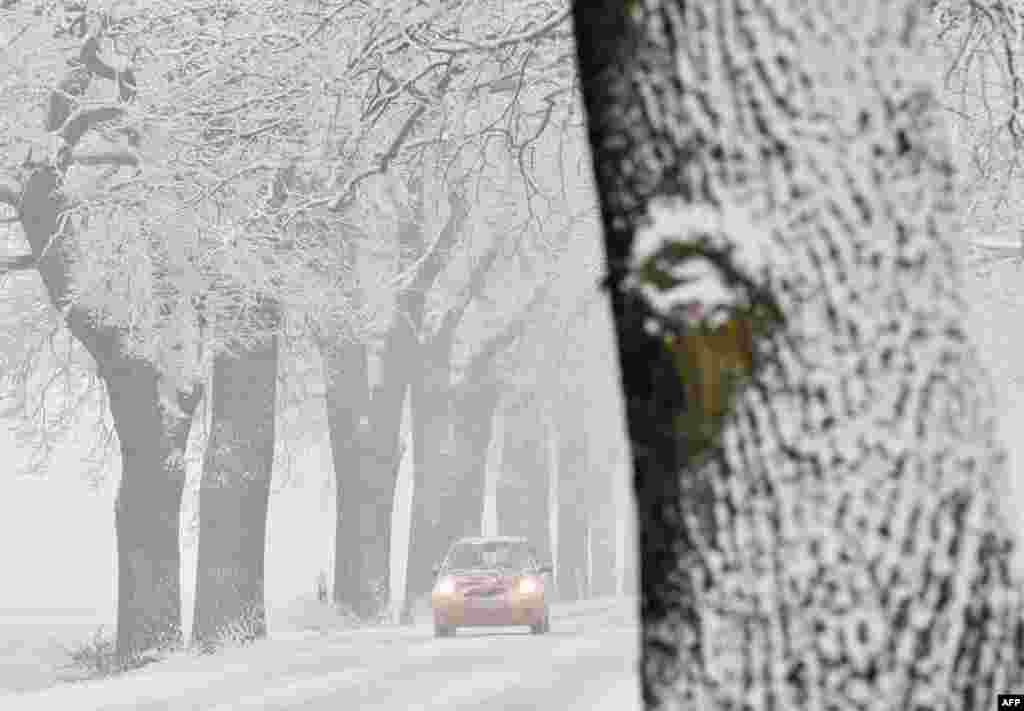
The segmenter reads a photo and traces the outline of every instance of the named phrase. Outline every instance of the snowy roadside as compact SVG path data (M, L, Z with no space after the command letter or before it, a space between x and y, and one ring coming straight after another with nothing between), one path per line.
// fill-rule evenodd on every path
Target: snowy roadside
M3 612L0 616L0 699L5 692L24 692L48 687L61 682L62 667L69 662L68 650L87 643L95 637L98 631L113 634L113 620L105 616L78 614L28 615Z
M30 623L14 630L26 640L33 636L47 640L45 645L23 644L20 653L10 654L0 648L0 682L0 709L9 710L39 708L81 708L78 690L103 688L116 697L127 698L133 688L144 694L156 687L168 698L188 698L229 675L241 679L277 679L283 681L294 675L299 686L325 684L327 688L370 672L365 667L363 657L368 648L383 654L395 653L395 644L402 645L401 655L414 658L421 654L436 654L427 621L420 618L415 626L384 626L355 628L346 620L315 601L299 599L286 608L268 611L272 637L251 647L225 650L215 657L199 657L186 653L174 655L162 662L122 677L69 684L59 683L57 666L68 661L60 648L90 637L95 630L84 621L72 628L33 629ZM612 597L551 605L552 624L556 631L588 618L616 620L622 625L634 622L637 608L635 598ZM319 668L326 653L338 666L328 674L306 675L312 669ZM29 622L46 624L43 619Z

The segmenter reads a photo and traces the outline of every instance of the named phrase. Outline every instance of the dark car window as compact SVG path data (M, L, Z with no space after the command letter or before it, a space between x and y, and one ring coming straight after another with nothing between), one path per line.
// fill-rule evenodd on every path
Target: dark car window
M448 555L445 566L448 569L458 570L477 569L512 569L519 570L536 568L536 564L526 545L514 542L491 542L470 543L465 542L454 545Z

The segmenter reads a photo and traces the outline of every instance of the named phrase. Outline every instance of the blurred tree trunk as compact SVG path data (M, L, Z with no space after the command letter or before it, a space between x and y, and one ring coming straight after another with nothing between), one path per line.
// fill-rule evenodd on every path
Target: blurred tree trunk
M600 501L593 498L587 507L591 562L591 572L589 576L589 596L594 597L610 596L616 594L616 525L614 508L611 501ZM606 495L610 489L610 482L603 476L588 484L595 495Z
M529 537L543 563L550 563L552 559L548 505L549 481L546 454L546 434L543 420L535 405L540 398L532 395L509 403L504 410L505 424L505 445L503 449L502 477L498 484L497 503L499 530L508 535L520 535Z
M431 569L439 560L446 545L445 536L460 523L454 511L446 511L442 519L442 502L446 485L453 477L455 461L452 451L452 389L450 367L454 330L452 336L439 341L435 338L421 346L421 361L411 388L411 411L414 477L405 599L407 612L406 620L413 604L430 590L433 578Z
M545 470L548 481L547 504L544 508L544 512L549 540L551 558L547 562L553 566L554 573L552 577L554 581L555 596L558 597L558 579L557 575L560 564L558 530L560 493L558 489L559 483L561 440L555 415L555 403L545 398L542 402L543 441L545 460Z
M482 516L485 497L488 456L494 433L495 418L501 391L496 383L488 380L461 382L454 395L454 450L456 455L455 474L446 484L442 504L443 516L452 522L447 532L445 546L457 537L482 535Z
M425 442L425 456L417 463L406 599L407 606L430 590L433 582L431 567L439 561L455 537L480 533L485 491L487 457L492 437L495 413L500 397L499 360L522 334L526 310L483 344L470 359L461 382L452 384L450 366L455 330L471 300L481 292L484 279L496 254L495 249L478 264L470 281L469 294L462 304L447 313L438 332L424 348L425 369L421 393L434 407L416 412L414 399L413 423L419 416L421 425L414 427L414 448L417 436ZM446 442L447 455L437 456ZM543 292L539 292L531 301L532 306Z
M483 529L483 510L485 505L488 459L495 433L496 418L500 401L500 388L493 382L463 383L456 395L455 428L455 450L459 457L456 467L458 478L452 481L446 489L445 509L459 512L455 519L462 524L452 530L448 540L460 536L482 535Z
M423 409L418 414L421 425L415 430L414 439L418 436L427 441L424 454L417 464L417 483L415 487L406 600L410 602L430 591L433 581L432 569L456 537L481 534L481 516L484 502L487 456L493 433L494 416L499 397L499 385L493 373L494 361L507 342L499 335L472 358L462 382L451 384L449 371L441 366L443 356L450 362L451 341L443 351L435 351L436 359L425 359L426 363L434 362L435 374L444 373L445 389L438 387L430 393L433 409ZM414 401L413 422L418 419Z
M642 682L647 708L751 709L906 708L970 711L991 703L997 692L1021 686L1024 638L1019 581L1010 571L1013 542L1002 496L1006 461L995 440L989 390L965 331L957 260L946 232L953 205L952 171L927 58L922 4L906 0L875 0L852 6L637 1L576 3L573 12L580 72L605 233L606 257L633 456L641 552ZM725 284L730 310L720 330L693 323L671 308L687 306L671 269L699 261ZM635 237L658 197L676 198L676 226L655 245Z
M211 394L211 429L206 449L199 495L199 532L195 604L193 622L193 645L205 651L214 651L224 643L246 643L266 636L264 581L267 515L275 445L275 414L278 366L278 337L275 332L280 322L279 305L266 299L254 319L257 333L272 333L265 343L237 345L234 353L219 353L214 360Z
M383 345L379 381L373 386L368 399L363 400L368 381L365 350L353 344L331 351L326 340L320 346L328 368L327 405L337 485L335 560L335 601L366 620L377 616L390 599L391 519L402 451L400 438L403 407L409 386L420 389L413 391L414 432L414 456L425 457L425 451L415 454L419 442L436 435L443 421L436 424L415 417L417 402L421 411L440 412L436 395L438 384L444 382L444 371L425 370L420 359L431 354L420 342L426 296L445 263L445 256L457 238L467 214L467 203L455 192L449 194L450 213L441 234L421 260L407 287L397 295L394 315ZM417 203L400 225L399 242L405 265L414 262L410 255L424 248L422 198L418 184L413 185ZM431 434L416 436L415 427L425 426ZM431 373L431 382L423 387L420 374ZM363 407L365 402L365 420L358 408ZM356 432L350 429L362 421Z
M580 433L564 419L563 415L560 438L557 520L558 534L558 554L555 574L559 600L572 601L587 598L589 586L587 571L587 536L588 514L586 504L587 498L585 490L589 477L587 453Z
M99 124L120 114L120 108L106 106L98 109L74 111L73 100L86 94L101 64L96 43L86 39L76 61L49 98L44 129L64 140L56 154L38 162L26 162L26 178L19 192L3 190L0 198L14 207L51 303L61 314L72 335L94 359L98 374L105 384L122 457L122 470L115 508L118 578L116 656L123 667L141 663L149 652L178 648L182 642L180 583L179 512L185 477L183 456L194 412L203 390L193 384L172 382L151 363L125 354L122 331L97 322L87 310L75 304L65 241L74 236L68 222L59 227L59 215L70 206L60 187L73 161L73 152L80 140ZM134 99L134 74L129 70L120 75L121 100Z

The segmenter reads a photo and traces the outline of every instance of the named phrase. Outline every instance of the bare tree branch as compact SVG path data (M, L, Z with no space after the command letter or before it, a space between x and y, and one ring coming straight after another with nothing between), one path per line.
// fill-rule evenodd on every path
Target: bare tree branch
M517 341L522 334L530 317L549 294L552 283L548 281L537 289L524 309L513 319L506 324L500 331L485 342L479 351L473 355L465 369L465 376L462 382L463 386L471 387L483 378L492 377L495 363L498 357Z
M416 270L406 289L418 292L425 292L434 281L444 265L444 253L454 245L469 213L469 208L465 197L454 192L449 192L450 215L437 238L413 268Z
M430 44L429 49L433 51L451 54L470 51L483 52L492 52L513 45L526 43L537 39L552 31L569 17L571 11L569 7L556 13L536 27L532 29L491 41L474 41L463 38L458 39L442 36L442 39L450 43L449 46Z
M73 152L71 160L71 164L86 166L99 166L103 165L120 166L130 166L137 167L140 163L140 156L133 151L123 150L125 151L116 151L80 152Z
M486 278L498 256L500 249L500 243L495 243L476 264L471 272L465 291L458 303L446 312L437 331L431 339L438 341L451 338L473 300L479 297L486 283Z
M80 111L67 120L60 132L61 137L71 146L76 146L81 139L86 133L100 124L118 119L124 114L124 108L109 106L102 107L91 107Z

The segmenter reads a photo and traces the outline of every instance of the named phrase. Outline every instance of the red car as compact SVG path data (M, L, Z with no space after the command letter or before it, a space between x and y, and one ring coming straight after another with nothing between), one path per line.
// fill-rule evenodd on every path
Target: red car
M479 537L460 539L451 546L442 564L433 570L437 579L431 597L436 637L452 636L458 627L483 626L529 626L532 633L543 634L550 630L548 605L545 595L545 575L552 572L551 565L541 565L527 539L519 537Z

